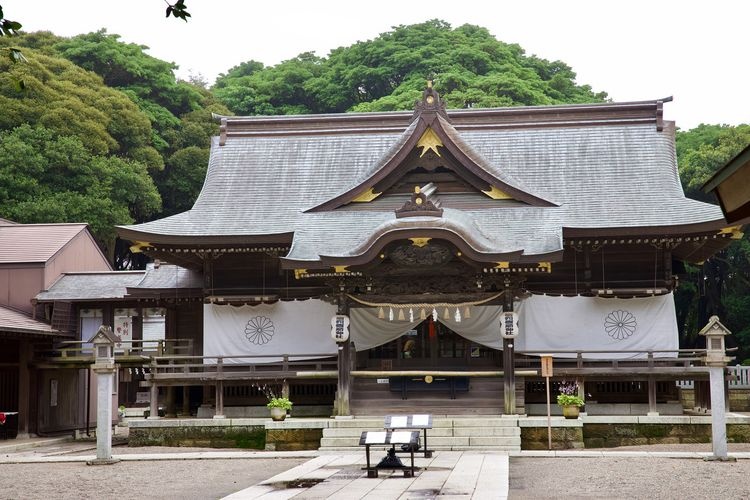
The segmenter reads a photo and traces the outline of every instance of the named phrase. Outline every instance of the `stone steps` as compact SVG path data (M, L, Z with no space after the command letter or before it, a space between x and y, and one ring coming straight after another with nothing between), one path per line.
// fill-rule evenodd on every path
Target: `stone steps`
M471 450L520 451L521 443L521 433L515 418L490 417L475 418L461 416L462 417L433 417L433 429L427 430L427 440L429 449L440 450ZM352 419L338 419L331 422L328 428L323 429L320 451L324 452L361 450L359 439L363 431L383 431L383 418L354 418Z

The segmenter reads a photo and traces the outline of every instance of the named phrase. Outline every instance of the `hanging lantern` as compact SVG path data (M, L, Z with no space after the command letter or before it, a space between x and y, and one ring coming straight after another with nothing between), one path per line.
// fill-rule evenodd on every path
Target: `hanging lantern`
M399 308L398 319L400 321L405 321L404 310Z
M425 320L426 318L426 312L424 308L421 308L420 311L420 320Z
M410 308L409 311L409 320L410 322L414 322L414 313L412 308Z
M385 317L384 310L382 306L379 309L378 314L378 318L380 319L384 319Z
M389 321L393 321L394 319L394 314L393 309L389 307Z
M457 307L456 309L454 318L456 322L461 322L461 314L459 308Z
M471 318L470 309L469 305L468 307L467 305L464 310L464 317L468 319L469 318Z

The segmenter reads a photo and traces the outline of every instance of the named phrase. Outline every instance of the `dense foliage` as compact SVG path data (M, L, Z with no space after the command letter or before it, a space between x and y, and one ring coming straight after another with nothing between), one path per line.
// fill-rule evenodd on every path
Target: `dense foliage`
M14 46L21 47L26 58L25 64L14 64L9 60L0 60L0 143L8 148L23 140L24 147L0 158L0 215L20 222L55 221L87 221L104 248L114 257L114 225L145 221L189 209L202 184L207 162L210 137L219 130L211 118L211 112L227 114L228 110L216 101L208 90L198 84L175 80L176 65L146 55L144 46L122 43L117 36L100 31L67 39L45 32L22 35L12 38ZM32 170L24 164L28 157L39 159ZM127 185L121 186L119 177L132 176ZM10 46L11 39L0 39L0 48ZM76 182L60 182L67 177L75 178Z
M267 114L297 114L354 111L412 110L415 100L419 99L427 79L432 79L449 108L456 108L601 102L606 98L606 93L594 93L588 85L575 85L575 74L569 66L559 61L552 62L525 54L521 46L500 42L484 28L466 24L454 29L443 21L434 20L410 26L400 26L372 40L333 50L327 58L318 57L311 53L305 53L272 67L266 67L255 61L244 62L218 78L214 88L215 93L233 112L244 115Z
M686 266L686 273L676 293L680 325L686 345L702 346L702 339L697 339L697 333L707 322L710 316L716 314L735 336L728 341L742 347L737 356L739 362L750 357L750 232L746 232L743 238L709 259L701 266ZM734 127L723 125L701 125L689 131L677 133L677 153L683 187L688 197L714 203L713 194L703 192L701 188L716 171L750 143L750 124Z

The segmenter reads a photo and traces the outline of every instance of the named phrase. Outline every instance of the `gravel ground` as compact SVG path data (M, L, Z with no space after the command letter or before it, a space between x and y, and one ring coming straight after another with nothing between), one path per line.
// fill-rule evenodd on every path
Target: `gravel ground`
M707 462L699 459L637 458L525 458L515 457L510 459L509 499L557 499L561 497L596 499L750 499L750 460L740 460L736 462ZM712 452L711 443L695 444L671 444L579 450L584 451L653 451ZM750 443L728 443L728 452L750 452Z
M626 458L510 458L509 499L552 499L567 498L612 499L750 499L750 460L742 460L735 462L708 462L698 459Z
M119 500L136 499L217 499L250 486L307 461L307 459L284 459L187 460L169 461L120 462L109 466L88 466L82 463L4 464L0 466L0 499L95 499L100 500L115 499Z

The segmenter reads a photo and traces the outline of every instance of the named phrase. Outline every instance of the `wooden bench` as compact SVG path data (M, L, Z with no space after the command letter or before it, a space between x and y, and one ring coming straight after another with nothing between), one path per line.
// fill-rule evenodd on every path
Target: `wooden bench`
M427 429L433 429L433 423L432 415L426 414L417 414L413 415L390 415L385 417L384 422L384 429L393 431L398 430L411 430L418 429L423 431L423 453L425 458L432 458L433 451L428 449L427 440Z
M400 377L389 377L389 388L391 392L400 392L402 401L408 399L408 393L410 390L415 391L448 391L451 399L456 399L456 392L469 392L469 378L462 376L435 377L431 379L431 382L427 382L424 377L411 377L404 376Z
M419 431L364 431L361 435L359 444L366 447L366 469L368 478L378 478L378 469L394 470L399 469L403 470L404 477L414 477L416 469L414 463L414 449L418 442L419 438ZM390 445L393 447L388 451L388 455L377 465L372 465L370 457L370 447L373 445ZM410 446L410 466L403 465L395 455L395 446L405 444Z

